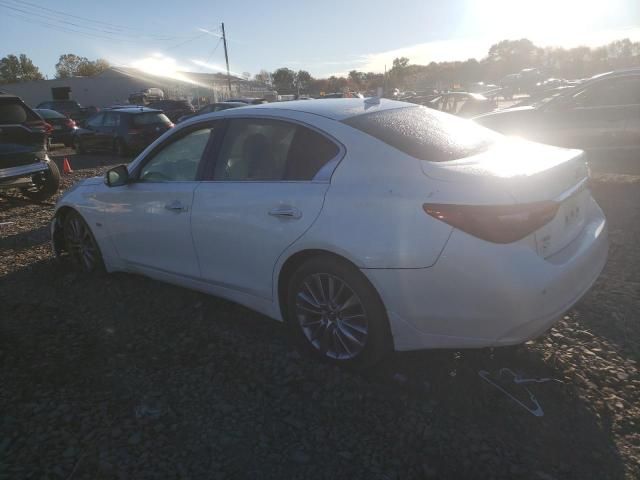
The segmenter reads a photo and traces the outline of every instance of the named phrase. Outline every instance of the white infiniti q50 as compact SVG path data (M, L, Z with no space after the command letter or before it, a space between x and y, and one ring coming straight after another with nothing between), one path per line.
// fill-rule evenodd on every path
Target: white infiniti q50
M325 358L355 366L371 365L392 350L497 346L521 343L544 332L588 291L607 261L607 220L588 190L588 172L582 152L506 138L470 122L423 107L388 100L334 99L250 106L197 117L162 135L129 165L112 168L104 178L87 179L71 189L59 200L51 227L54 255L70 258L80 269L134 272L233 300L275 319L286 321L303 346Z

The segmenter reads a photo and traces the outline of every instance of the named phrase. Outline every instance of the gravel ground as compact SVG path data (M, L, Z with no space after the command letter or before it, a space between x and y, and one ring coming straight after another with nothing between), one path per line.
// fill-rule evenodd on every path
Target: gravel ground
M0 479L35 478L148 478L327 479L484 478L581 479L640 478L640 379L637 364L640 354L640 251L640 176L599 175L592 188L610 221L611 258L593 290L547 335L520 348L457 352L445 351L398 354L367 374L355 374L302 357L291 345L281 325L238 305L136 276L121 274L90 276L77 274L51 260L47 225L53 210L53 203L34 204L17 197L0 197ZM489 371L495 379L503 366L527 377L547 377L560 380L527 385L545 412L538 418L479 377L480 368ZM75 173L64 177L65 189L82 177L97 175L118 160L105 156L72 157ZM530 403L523 385L513 385L503 375L501 384L524 402Z

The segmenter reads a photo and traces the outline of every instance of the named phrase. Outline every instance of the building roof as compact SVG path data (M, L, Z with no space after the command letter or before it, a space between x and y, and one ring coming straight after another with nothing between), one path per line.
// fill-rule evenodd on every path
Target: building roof
M350 98L344 99L303 100L271 103L256 105L249 105L240 109L245 113L249 110L287 110L304 112L318 115L340 121L355 116L363 114L392 109L415 107L417 106L414 104L386 99L380 99L379 103L366 98Z

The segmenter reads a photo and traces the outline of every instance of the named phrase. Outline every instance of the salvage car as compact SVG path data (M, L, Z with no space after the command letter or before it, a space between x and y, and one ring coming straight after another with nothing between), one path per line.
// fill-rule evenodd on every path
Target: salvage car
M191 114L185 115L179 118L176 123L179 123L194 117L208 113L211 113L224 110L231 108L237 108L246 106L247 104L243 102L236 102L229 101L225 102L219 102L206 105L202 107L197 111Z
M195 113L195 109L191 103L187 100L161 100L149 103L148 107L152 109L160 110L173 122L177 122L180 117Z
M55 163L50 160L46 153L47 145L47 137L49 129L45 121L18 97L10 94L0 94L0 191L18 189L26 196L34 200L40 201L48 199L58 191L60 180L60 173Z
M47 124L51 126L51 131L49 135L49 144L63 144L68 147L71 147L73 143L73 137L77 128L76 123L74 120L54 110L44 109L33 109Z
M110 109L106 109L87 120L85 127L75 130L73 138L73 146L77 152L84 153L89 150L104 150L114 152L121 156L126 156L133 152L140 152L165 132L173 127L173 123L161 111L145 107L129 107L114 107Z
M71 189L59 200L51 226L54 255L68 259L85 273L100 270L133 272L227 298L286 323L301 346L323 359L358 368L374 364L389 352L430 348L491 347L518 344L544 333L587 292L602 270L607 257L607 230L605 217L588 190L588 172L582 152L503 137L472 122L420 106L384 99L340 99L324 102L297 101L231 109L194 118L165 133L131 163L110 169L104 178L87 179Z
M559 146L585 149L591 153L619 151L637 154L640 150L640 68L599 75L578 86L574 86L546 101L528 106L504 109L474 118L477 123L507 135L514 135L533 140Z
M48 101L42 102L35 108L40 109L47 109L56 111L74 120L79 124L81 124L88 118L99 110L95 107L84 107L78 102L74 100L52 100Z
M429 101L425 106L466 118L468 118L492 111L496 105L494 101L489 99L483 95L475 93L461 92L450 92L438 96Z

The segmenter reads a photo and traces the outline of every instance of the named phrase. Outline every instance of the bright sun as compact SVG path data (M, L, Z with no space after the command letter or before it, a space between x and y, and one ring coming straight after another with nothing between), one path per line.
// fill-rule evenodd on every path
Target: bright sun
M485 0L473 3L471 22L481 25L485 33L511 37L529 37L533 40L542 41L547 44L562 44L573 43L589 36L598 19L606 13L609 3L601 0ZM611 0L612 3L620 3L615 0Z

